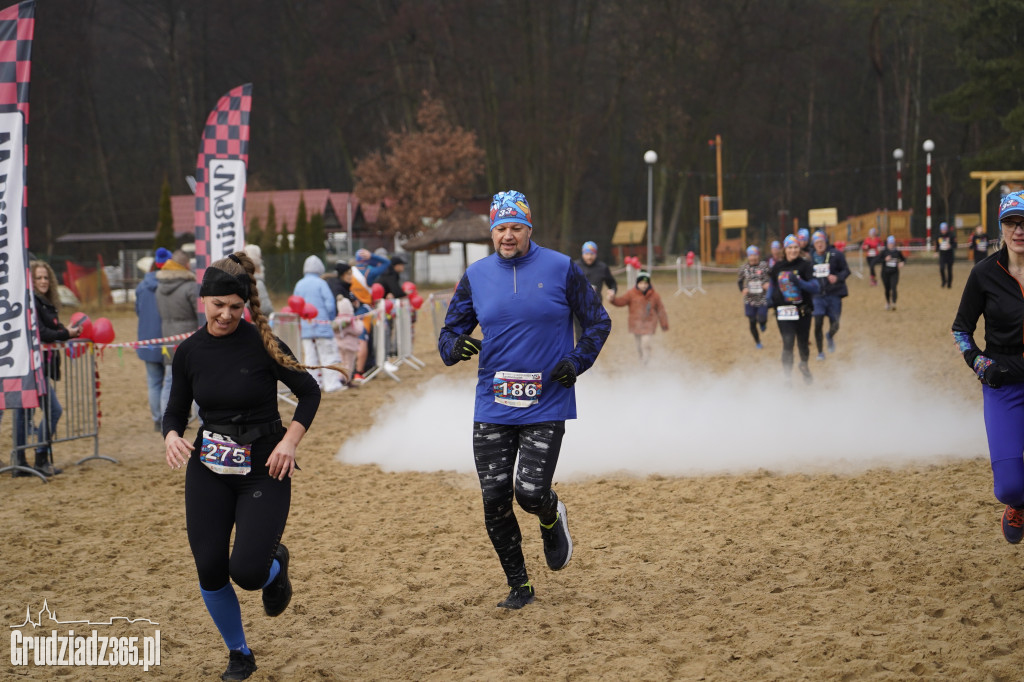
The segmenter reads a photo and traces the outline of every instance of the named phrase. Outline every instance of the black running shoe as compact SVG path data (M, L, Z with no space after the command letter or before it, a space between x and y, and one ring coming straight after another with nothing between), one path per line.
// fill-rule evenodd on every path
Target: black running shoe
M808 385L813 384L813 377L810 371L808 364L805 362L801 362L799 365L799 369L803 377L804 383ZM821 357L824 359L824 356Z
M288 575L289 552L283 544L279 544L275 554L280 564L280 571L276 579L263 589L262 596L265 612L269 616L273 617L282 613L289 605L292 594L292 587Z
M566 508L563 502L559 501L557 505L557 518L554 525L550 528L541 527L545 558L550 569L555 571L560 570L568 564L571 558L573 550L573 543L568 529Z
M534 601L535 595L532 585L529 581L522 585L511 588L508 597L497 605L498 607L513 610L517 610Z
M221 680L243 680L248 679L257 668L255 661L254 656L251 652L246 654L241 651L231 650L229 653L229 663L227 668L221 676Z

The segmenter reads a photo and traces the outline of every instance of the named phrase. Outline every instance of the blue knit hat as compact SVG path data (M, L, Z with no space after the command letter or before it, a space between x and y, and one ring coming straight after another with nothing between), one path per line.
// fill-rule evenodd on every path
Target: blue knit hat
M1005 217L1012 216L1024 216L1024 191L1019 191L1008 194L1001 199L999 210L999 220L1002 221Z
M827 241L825 233L820 230L816 230L812 236L812 241L816 242L820 240L823 241Z
M582 246L582 254L596 254L598 250L596 243L592 241L586 241Z
M172 258L172 252L164 247L159 247L155 252L154 262L155 262L158 268L162 268L165 263Z
M886 239L886 243L889 248L890 248L894 247L896 243L896 239L893 235L889 235Z
M746 254L748 257L758 255L760 254L760 249L755 245L749 245L746 250Z
M509 190L494 194L490 210L490 226L492 230L498 225L506 223L517 223L532 228L530 208L525 196L521 192L514 190Z
M799 239L803 239L805 240L809 239L810 235L808 228L800 228L798 231L797 236Z
M770 248L774 249L781 248L781 243L777 240L775 240L771 242Z
M792 234L790 234L785 237L783 244L784 248L788 248L790 246L799 245L799 242L796 236Z

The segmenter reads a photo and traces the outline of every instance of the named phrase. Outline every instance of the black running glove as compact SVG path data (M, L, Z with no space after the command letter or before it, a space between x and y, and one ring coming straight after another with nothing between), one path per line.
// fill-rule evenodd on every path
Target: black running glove
M459 336L454 347L454 353L456 361L462 361L470 359L474 355L478 354L482 347L482 341L464 334Z
M552 373L552 379L567 388L571 387L576 383L577 374L574 365L568 359L562 359L555 367Z
M1008 374L1008 369L1001 366L994 362L985 369L983 377L984 382L992 388L997 389L1003 386Z

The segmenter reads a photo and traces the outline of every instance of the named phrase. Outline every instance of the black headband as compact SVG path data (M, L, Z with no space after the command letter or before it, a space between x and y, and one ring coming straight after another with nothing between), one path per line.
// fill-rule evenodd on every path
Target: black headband
M201 296L222 296L237 294L245 301L249 301L249 275L245 272L237 276L215 267L210 267L205 270L199 294Z

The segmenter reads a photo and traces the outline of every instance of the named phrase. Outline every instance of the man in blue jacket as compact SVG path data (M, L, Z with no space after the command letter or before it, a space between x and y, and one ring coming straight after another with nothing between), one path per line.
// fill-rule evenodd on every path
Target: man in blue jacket
M842 306L842 299L848 295L848 288L846 282L850 272L845 256L829 243L824 232L817 230L812 237L813 249L811 255L811 261L814 268L814 275L819 284L820 293L814 295L812 301L813 306L814 334L818 353L817 360L824 360L823 343L823 324L825 315L829 320L829 329L825 338L830 353L835 351L834 337L839 331Z
M592 367L611 329L610 319L581 270L566 256L533 243L530 207L523 193L513 190L495 194L490 211L491 235L495 253L470 265L456 288L438 342L441 359L449 366L480 353L473 428L473 452L482 492L486 528L506 575L510 593L498 606L517 610L534 600L534 589L526 572L520 529L512 507L514 498L523 510L539 517L546 562L552 571L567 566L573 552L565 505L551 488L566 420L576 418L574 386L577 376ZM582 333L574 347L573 317L581 321ZM484 340L469 336L479 324Z

